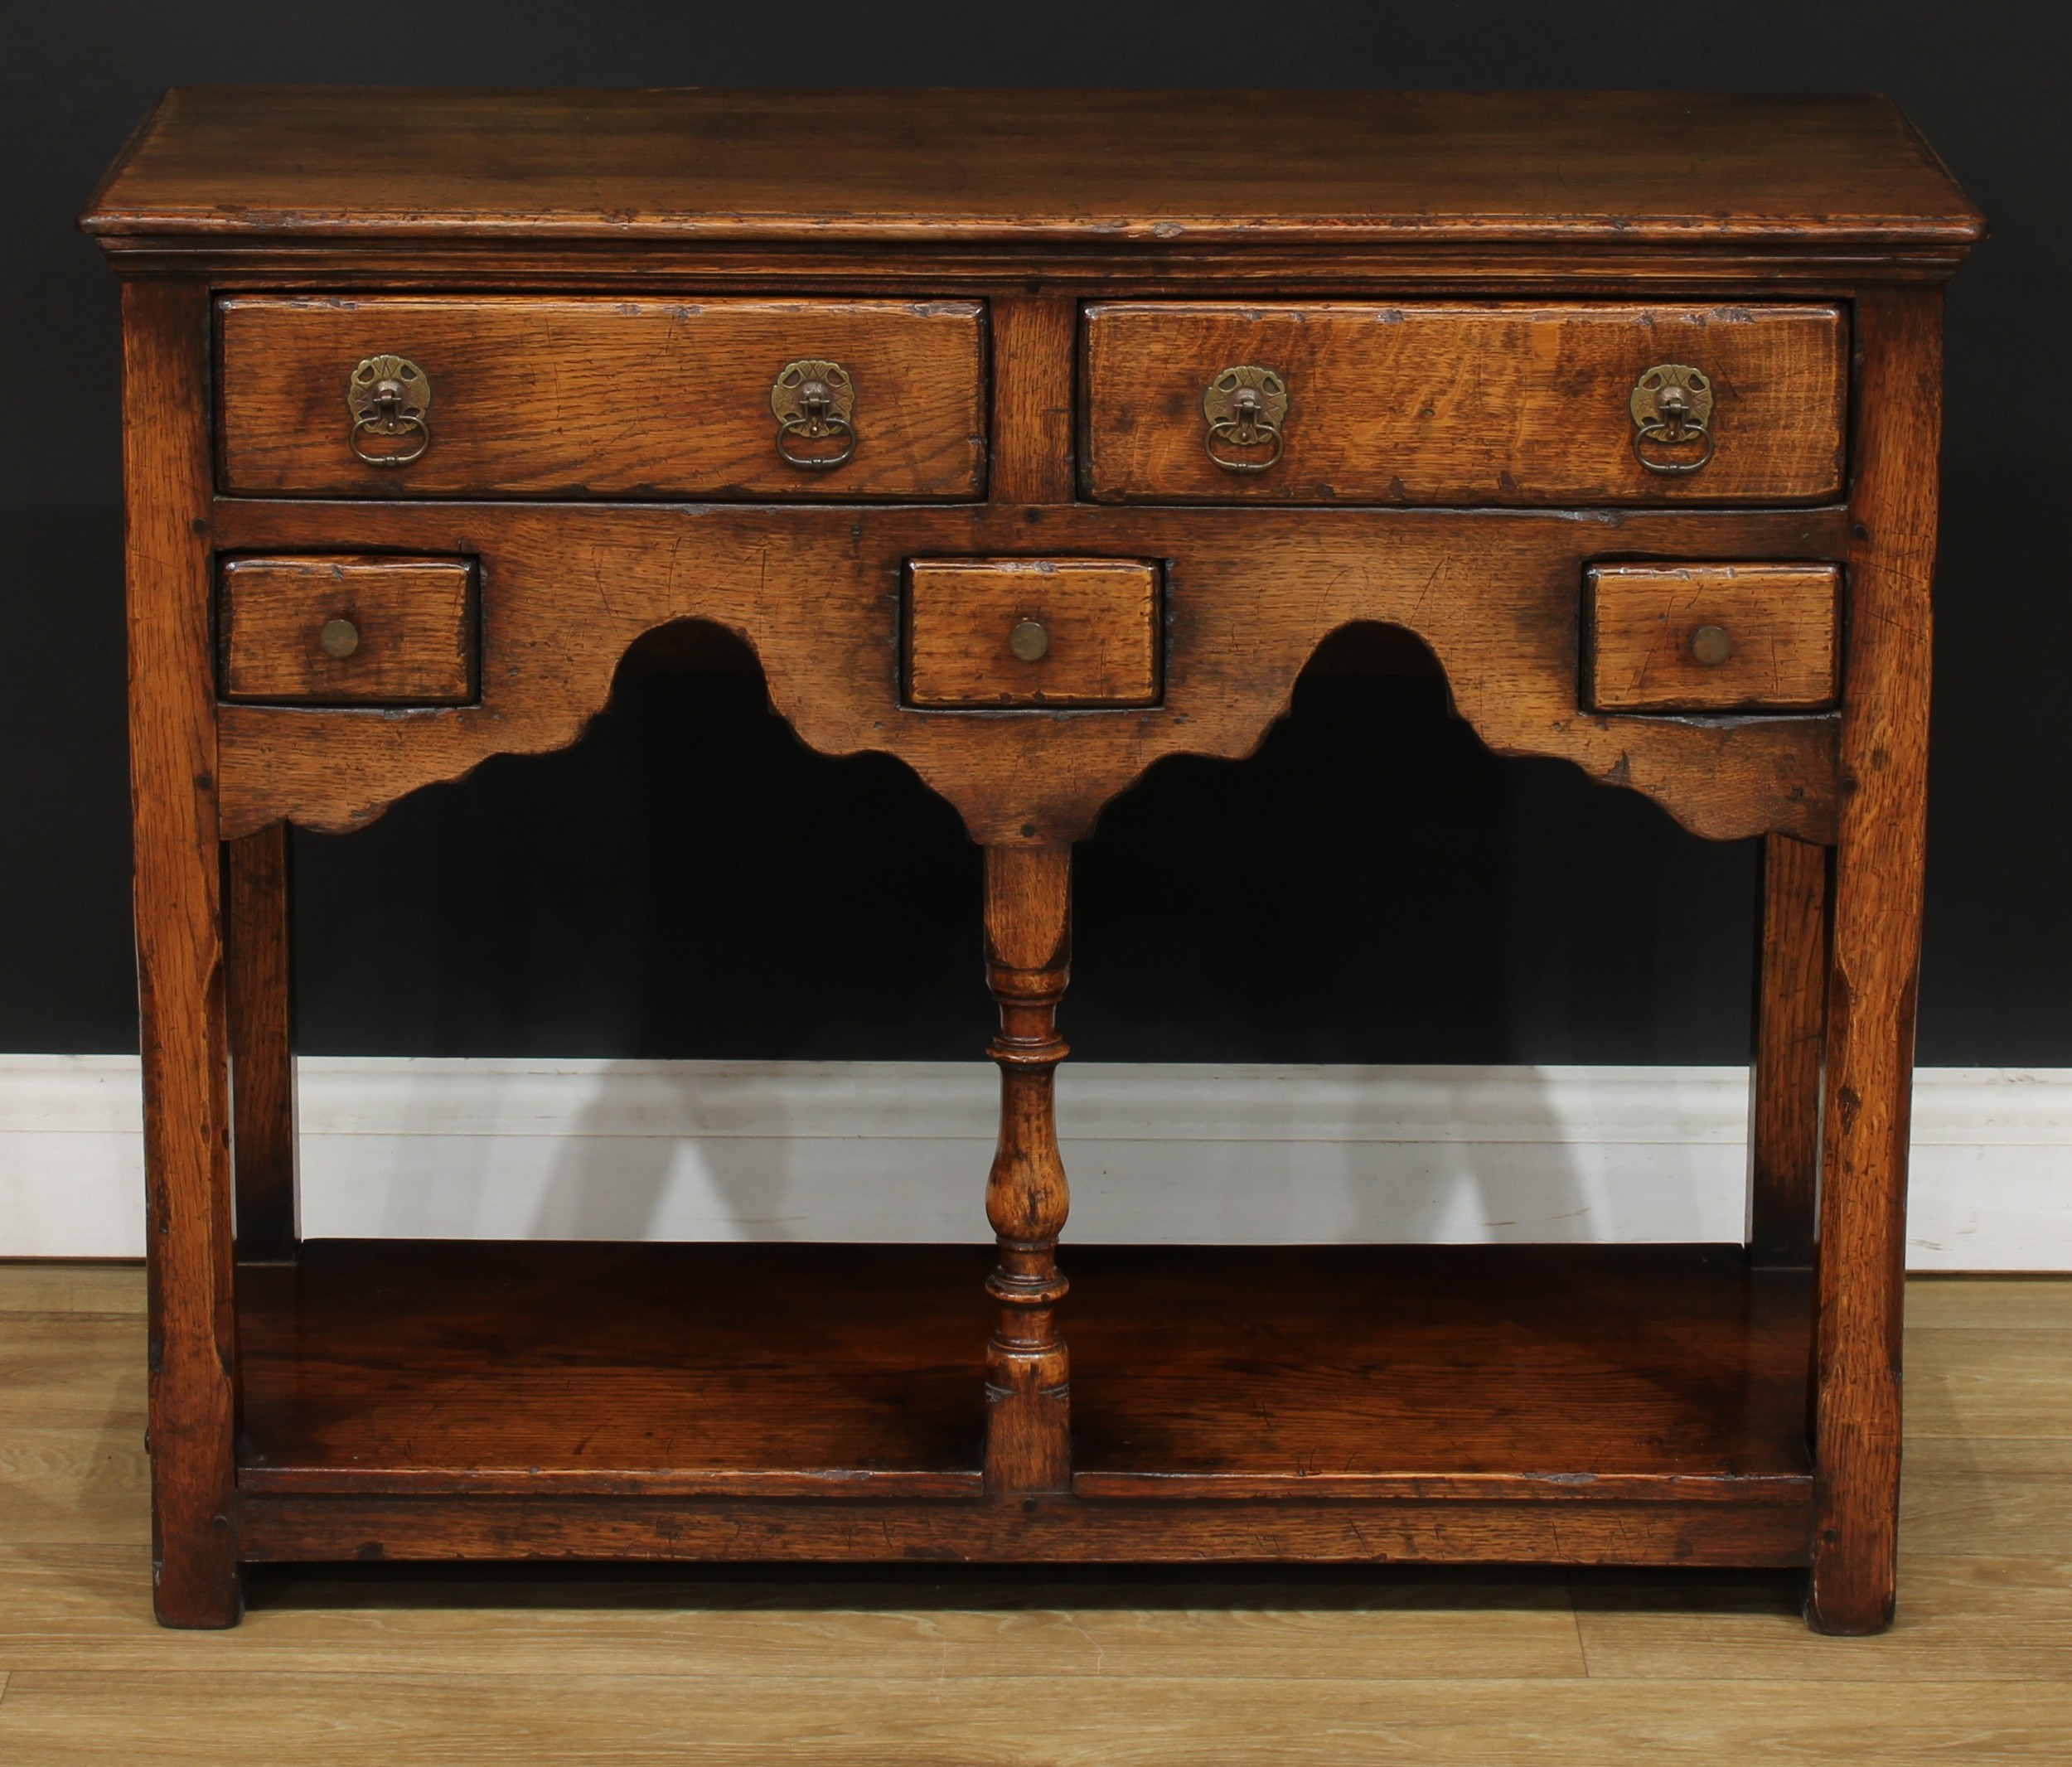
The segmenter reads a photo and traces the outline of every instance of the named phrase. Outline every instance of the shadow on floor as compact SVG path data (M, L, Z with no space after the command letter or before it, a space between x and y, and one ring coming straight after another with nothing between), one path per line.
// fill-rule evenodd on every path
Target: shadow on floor
M467 1565L337 1565L247 1567L246 1600L251 1611L372 1607L438 1609L869 1611L1038 1610L1325 1611L1577 1608L1797 1616L1803 1603L1803 1571L1692 1569L1651 1571L1532 1566L1464 1567L1439 1571L1421 1566L871 1566Z

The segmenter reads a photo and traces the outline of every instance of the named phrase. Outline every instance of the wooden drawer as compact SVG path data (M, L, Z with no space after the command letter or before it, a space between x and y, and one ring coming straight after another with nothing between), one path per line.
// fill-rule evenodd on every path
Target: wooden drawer
M1840 571L1832 564L1747 564L1688 565L1610 564L1589 569L1586 622L1591 704L1600 710L1642 711L1815 710L1832 705L1837 699Z
M447 704L468 702L475 695L474 565L466 559L317 554L230 559L221 565L221 681L225 700L330 704Z
M983 494L985 458L984 307L971 302L621 299L605 298L375 296L367 298L234 297L220 303L221 482L227 491L256 494L740 499L971 499ZM853 430L854 453L840 464L802 467L780 457L773 387L787 366L834 362L847 377L818 375L835 393L831 413ZM361 376L362 416L376 380L392 378L403 395L392 436L357 422L348 386L361 364L398 357L415 370L370 370ZM830 460L852 438L836 424L815 440L793 389L787 445L800 457ZM355 451L400 457L423 445L408 464L370 465Z
M1831 306L1398 305L1096 304L1085 312L1084 491L1101 501L1232 501L1475 506L1797 502L1835 498L1842 485L1847 334L1841 311ZM1681 443L1637 442L1635 393L1644 375L1664 366L1697 370L1703 384L1678 389L1687 405L1710 399L1703 435ZM1245 443L1229 370L1264 369L1278 380L1256 390L1268 410L1285 395L1278 438ZM1222 468L1208 455L1211 385L1218 386L1219 450L1237 466Z
M908 699L915 706L945 709L1136 706L1155 703L1157 692L1158 568L1147 561L1097 559L993 559L915 560L909 565L907 627Z

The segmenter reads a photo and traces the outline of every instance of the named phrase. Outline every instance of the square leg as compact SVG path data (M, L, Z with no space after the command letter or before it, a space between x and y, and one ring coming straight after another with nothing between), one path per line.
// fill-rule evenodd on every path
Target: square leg
M149 1440L152 1465L155 1607L164 1624L187 1628L230 1625L241 1615L233 1455L238 1385L231 1220L230 1054L224 979L222 857L218 835L211 573L208 372L209 301L206 283L164 278L123 284L130 718L150 1311Z
M293 1059L288 830L277 824L250 835L224 843L225 896L225 977L233 1092L235 1254L240 1263L293 1261L298 1241L295 1077Z
M1841 811L1828 975L1813 1399L1815 1492L1808 1619L1819 1631L1857 1634L1882 1630L1894 1615L1900 1460L1905 1193L1924 877L1932 575L1935 550L1942 302L1939 288L1896 288L1868 293L1857 303L1859 428L1853 496L1848 632L1840 753Z
M1824 848L1774 833L1765 843L1755 1025L1756 1046L1751 1075L1749 1244L1757 1267L1807 1269L1813 1261L1821 1128L1821 1084L1828 956L1829 852Z

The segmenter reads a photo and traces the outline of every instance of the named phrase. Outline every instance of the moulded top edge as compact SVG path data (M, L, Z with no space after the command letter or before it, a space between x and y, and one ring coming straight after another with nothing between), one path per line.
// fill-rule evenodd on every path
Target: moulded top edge
M1964 247L1983 232L1979 212L1895 106L1875 95L1558 93L489 91L388 88L185 88L168 94L103 183L81 225L101 236L482 241L668 239L719 242L1350 245L1411 242L1914 246Z

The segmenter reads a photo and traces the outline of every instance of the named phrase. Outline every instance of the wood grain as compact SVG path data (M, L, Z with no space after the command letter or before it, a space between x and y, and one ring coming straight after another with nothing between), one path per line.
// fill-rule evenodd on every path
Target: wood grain
M1586 641L1590 651L1590 703L1601 711L1814 711L1833 704L1838 693L1840 571L1835 565L1769 564L1597 565L1589 571ZM1710 663L1694 651L1694 635L1709 627L1726 634L1731 653Z
M944 1684L1011 1673L1032 1680L1216 1676L1238 1655L1258 1673L1315 1682L1349 1676L1469 1680L1580 1676L1583 1663L1565 1586L1542 1572L1460 1581L1415 1574L1269 1571L1030 1576L1022 1571L787 1572L770 1578L687 1567L632 1577L602 1566L586 1577L564 1566L525 1583L487 1567L421 1574L281 1566L267 1575L267 1603L209 1665L217 1673L249 1676L254 1703L269 1700L266 1676L416 1672L435 1677L641 1674L726 1685L748 1677L792 1675L903 1684L926 1697ZM177 1646L133 1611L134 1553L64 1547L0 1555L0 1658L23 1669L135 1672L180 1664Z
M1397 300L1420 293L1442 299L1736 301L1756 298L1830 303L1865 278L1863 254L1824 236L1777 235L1726 244L1646 245L1610 235L1538 242L1491 239L1435 248L1409 238L1366 240L1324 253L1312 245L1206 242L1179 255L1151 242L959 243L949 235L888 243L863 254L805 231L782 246L626 235L612 240L543 236L516 247L510 239L454 235L413 239L341 235L317 252L294 237L259 235L100 235L99 244L119 273L206 278L219 292L331 296L348 288L481 290L554 294L615 293L633 298L771 297L990 301L1002 291L1075 300L1163 298ZM1968 248L1915 243L1878 259L1881 279L1931 286L1947 281Z
M1455 709L1498 753L1552 754L1655 798L1697 833L1726 839L1779 830L1810 840L1832 838L1834 719L1729 719L1708 723L1577 712L1582 570L1590 560L1618 556L1803 559L1840 554L1848 540L1841 513L1611 512L1590 520L1522 511L1484 525L1450 511L1052 509L1034 525L1020 508L790 511L781 523L746 510L306 504L225 499L215 512L220 543L244 551L312 550L376 545L414 553L471 550L483 565L483 697L478 707L341 714L289 707L225 706L220 715L225 829L240 834L281 818L333 831L361 825L409 789L462 774L490 754L565 748L608 700L617 661L643 632L675 619L707 618L743 637L759 656L776 708L806 743L825 753L891 752L953 805L981 844L1056 844L1084 837L1106 802L1165 753L1242 756L1282 712L1304 663L1329 635L1356 621L1398 624L1421 636L1446 671ZM1034 533L1044 554L1163 558L1169 618L1159 705L1117 715L935 713L900 704L896 665L902 576L912 557L1013 555Z
M1832 305L1701 307L1410 303L1390 305L1125 303L1090 305L1084 322L1083 491L1095 501L1485 505L1783 503L1823 500L1840 492L1847 388L1847 325ZM1679 477L1649 472L1634 455L1629 395L1643 372L1664 362L1693 366L1711 379L1716 453L1702 469ZM1203 391L1223 370L1242 364L1273 370L1287 385L1285 454L1267 470L1242 475L1217 467L1206 451Z
M278 1566L262 1573L246 1624L210 1637L167 1634L149 1619L148 1476L140 1455L143 1271L0 1263L0 1395L22 1390L83 1424L55 1430L22 1410L0 1421L0 1661L12 1674L0 1709L0 1743L11 1762L272 1757L291 1734L303 1760L357 1764L403 1750L412 1761L535 1760L546 1736L603 1762L801 1754L838 1733L845 1760L970 1762L998 1740L1003 1702L1048 1701L1043 1733L1058 1760L1256 1759L1371 1739L1375 1749L1482 1764L1496 1750L1587 1767L1709 1760L1724 1748L1818 1762L2055 1759L2071 1711L2063 1438L2055 1474L1993 1470L2023 1440L1980 1432L2072 1417L2066 1334L2072 1280L1914 1280L1908 1306L1910 1385L1971 1394L1963 1416L1909 1406L1903 1623L1881 1640L1839 1648L1798 1624L1792 1578L1779 1572L1428 1571L1411 1566L1228 1566L708 1567ZM32 1324L45 1348L34 1369L8 1359L12 1334ZM1923 1439L1924 1421L1963 1432ZM2010 1355L2027 1338L2045 1354Z
M1908 1554L1906 1619L1871 1651L1812 1646L1780 1590L1750 1581L1741 1587L1705 1590L1634 1585L1577 1593L1576 1619L1592 1675L1635 1685L1671 1682L1689 1687L1706 1677L1707 1663L1731 1663L1742 1677L1803 1683L1811 1699L1838 1694L1848 1683L1881 1686L1889 1699L1909 1699L1908 1687L1982 1682L2018 1700L2024 1682L2042 1682L2065 1692L2072 1681L2072 1630L2066 1626L2064 1590L2072 1564L2032 1551L1997 1558L1985 1554ZM1839 1737L1825 1758L1849 1758Z
M200 1665L173 1682L157 1673L22 1671L8 1698L27 1767L54 1767L70 1758L119 1759L134 1737L149 1737L154 1767L216 1766L226 1755L264 1761L284 1734L298 1739L298 1767L361 1767L369 1759L407 1753L414 1767L532 1767L545 1748L608 1767L782 1760L857 1767L964 1767L1003 1760L1002 1735L1042 1736L1044 1767L1155 1767L1179 1760L1208 1767L1247 1767L1268 1756L1290 1767L1341 1767L1348 1755L1460 1767L1530 1760L1538 1767L1693 1767L1725 1760L1861 1762L1920 1767L1956 1758L2001 1764L2055 1763L2072 1714L2072 1697L2057 1683L1928 1682L1909 1695L1889 1684L1805 1686L1790 1677L1705 1683L1512 1678L1393 1682L1380 1676L1294 1683L1232 1665L1223 1674L1182 1682L1119 1676L1068 1686L1014 1673L1011 1655L992 1671L927 1691L815 1673L724 1682L628 1674L459 1674L429 1682L421 1671L261 1677Z
M1471 1504L1596 1501L1805 1505L1810 1474L1803 1428L1808 1333L1807 1280L1756 1271L1729 1247L1079 1248L1072 1251L1077 1491L1102 1498L1381 1498ZM244 1271L240 1304L246 1367L241 1488L249 1493L401 1496L472 1493L772 1497L976 1495L980 1350L988 1316L978 1247L874 1247L870 1300L861 1304L835 1280L854 1249L838 1246L624 1246L312 1241L298 1266ZM1064 1214L1063 1180L1040 1126L1016 1121L995 1188L1006 1251L1054 1237ZM1063 1045L1021 1038L1054 1061Z
M148 1375L141 1351L148 1343L148 1315L143 1319L109 1315L61 1321L47 1317L8 1320L0 1346L0 1429L111 1427L142 1432L148 1416Z
M1909 1282L1907 1320L1910 1331L1935 1329L2007 1331L2021 1329L2072 1332L2072 1282L2051 1274L1973 1277L1922 1274Z
M1157 699L1158 568L1148 560L1001 558L980 559L916 559L908 569L906 620L908 700L927 708L1141 706ZM1039 657L1025 660L1010 647L1016 630L1027 622L1041 626L1048 647Z
M1735 244L1783 240L1808 247L1962 248L1983 231L1980 215L1890 102L1871 94L1619 93L929 91L663 90L606 91L194 87L171 93L104 182L83 220L95 235L407 240L419 251L441 239L762 241L1156 244L1168 254L1213 240L1245 246L1513 241L1540 248L1576 239L1716 253Z
M1750 1246L1759 1266L1807 1267L1813 1262L1820 1150L1821 1081L1825 1024L1830 857L1828 850L1786 836L1771 835L1765 842L1755 1013L1755 1052L1751 1070Z
M2072 1334L2031 1329L1996 1329L1973 1328L1936 1343L1932 1368L1909 1382L1909 1430L1920 1438L2019 1440L2038 1450L2027 1470L2072 1471L2072 1407L2065 1404L2057 1378L2072 1350Z
M801 499L969 499L984 493L985 453L984 309L974 303L374 295L226 299L220 306L222 473L225 489L246 494ZM346 380L361 359L386 352L414 361L431 380L430 441L420 459L399 468L368 465L353 453ZM801 471L778 456L772 385L787 364L805 357L840 361L855 385L856 450L847 464L826 471Z
M444 93L243 90L176 93L142 133L88 214L125 285L138 927L147 1081L158 1611L182 1625L235 1619L240 1561L303 1556L1450 1561L1812 1566L1814 1624L1864 1631L1890 1616L1896 1507L1900 1214L1920 879L1939 283L1982 230L1978 213L1884 100L1659 94ZM755 654L776 712L823 753L892 753L955 806L988 854L988 974L1002 1008L1003 1130L987 1198L999 1260L988 1304L980 1248L361 1248L246 1268L233 1330L228 1046L262 1079L287 1050L281 954L278 824L344 830L493 755L564 748L605 704L621 660L692 624ZM1050 1111L1070 845L1162 755L1243 756L1280 716L1311 656L1429 653L1462 718L1498 753L1555 756L1651 797L1706 837L1773 837L1758 1095L1758 1240L1803 1239L1816 908L1798 843L1838 843L1828 980L1818 1267L1811 1280L1721 1248L1566 1248L1536 1254L1075 1253L1070 1418L1057 1242L1066 1203ZM334 554L480 561L478 704L211 704L211 558ZM1840 713L1669 716L1588 708L1584 581L1593 566L1850 567L1853 610ZM922 706L904 702L908 567L939 559L1155 562L1155 704ZM1295 389L1286 459L1257 478L1227 477L1201 452L1200 386L1217 369L1268 354ZM1716 455L1687 477L1651 475L1633 456L1627 392L1644 368L1681 359L1712 377ZM842 360L859 389L854 460L806 474L777 457L769 380L800 356ZM426 455L385 470L351 457L342 380L363 355L413 357L434 387ZM284 1136L285 1084L245 1094L247 1153ZM31 1353L0 1407L48 1407L64 1372ZM235 1028L226 1031L222 838L230 854Z
M206 291L193 283L131 282L123 287L124 440L132 782L149 1266L152 1290L150 1425L154 1450L154 1552L157 1612L167 1623L189 1626L230 1625L241 1611L232 1484L237 1353L233 1309L229 1061L224 986L212 645Z
M141 1316L146 1310L147 1297L140 1261L0 1261L0 1324L12 1324L18 1316L46 1314L94 1316Z
M298 1134L293 1038L288 830L278 825L224 845L225 888L225 961L227 1032L231 1061L235 1247L240 1262L292 1259L299 1235L297 1168Z
M298 1266L243 1271L240 1302L246 1364L241 1482L249 1491L388 1492L530 1491L976 1495L983 1432L982 1355L990 1313L982 1287L987 1258L976 1246L881 1252L864 1290L840 1279L857 1255L847 1247L459 1245L431 1242L308 1241Z
M86 1426L11 1425L0 1428L0 1551L20 1544L120 1547L131 1577L138 1581L148 1562L151 1536L150 1469L141 1416ZM4 1621L0 1621L0 1660L5 1660ZM133 1358L138 1348L133 1342L124 1348Z
M990 491L998 501L1035 504L1070 502L1076 482L1073 413L1077 303L1067 297L999 297L990 303L994 379L994 435Z
M249 1561L620 1559L734 1563L761 1561L1122 1564L1228 1563L1597 1565L1803 1567L1807 1554L1804 1503L1602 1499L1586 1502L1397 1498L1383 1503L1211 1498L1088 1501L1066 1496L1025 1495L1009 1503L924 1501L898 1498L781 1498L483 1494L323 1497L254 1493L241 1502L241 1537Z
M1927 742L1941 389L1940 292L1872 290L1858 300L1858 432L1842 743L1842 792L1828 990L1820 1218L1815 1416L1818 1493L1808 1620L1824 1631L1858 1634L1886 1626L1894 1614L1900 1440L1900 1379L1905 1198L1924 856Z
M1809 1475L1804 1420L1809 1301L1803 1276L1752 1271L1737 1247L1426 1247L1072 1249L1077 1489L1105 1496L1256 1492L1259 1480L1321 1496L1388 1474L1400 1492L1479 1489L1516 1498L1590 1490L1685 1496L1787 1495Z
M222 695L226 700L338 704L458 704L473 700L476 691L475 566L469 559L319 554L231 558L222 564ZM325 627L334 620L349 622L357 636L355 647L344 657L328 654L322 643Z
M996 1237L999 1260L986 1290L1000 1305L1000 1318L987 1345L985 1489L995 1498L1065 1490L1070 1481L1072 1451L1067 1351L1056 1313L1069 1287L1058 1268L1058 1244L1068 1214L1068 1183L1056 1137L1054 1071L1069 1052L1057 1028L1057 1010L1070 978L1070 848L1003 845L985 850L985 943L987 980L1000 1019L988 1052L1001 1070L999 1140L986 1185L986 1215Z

